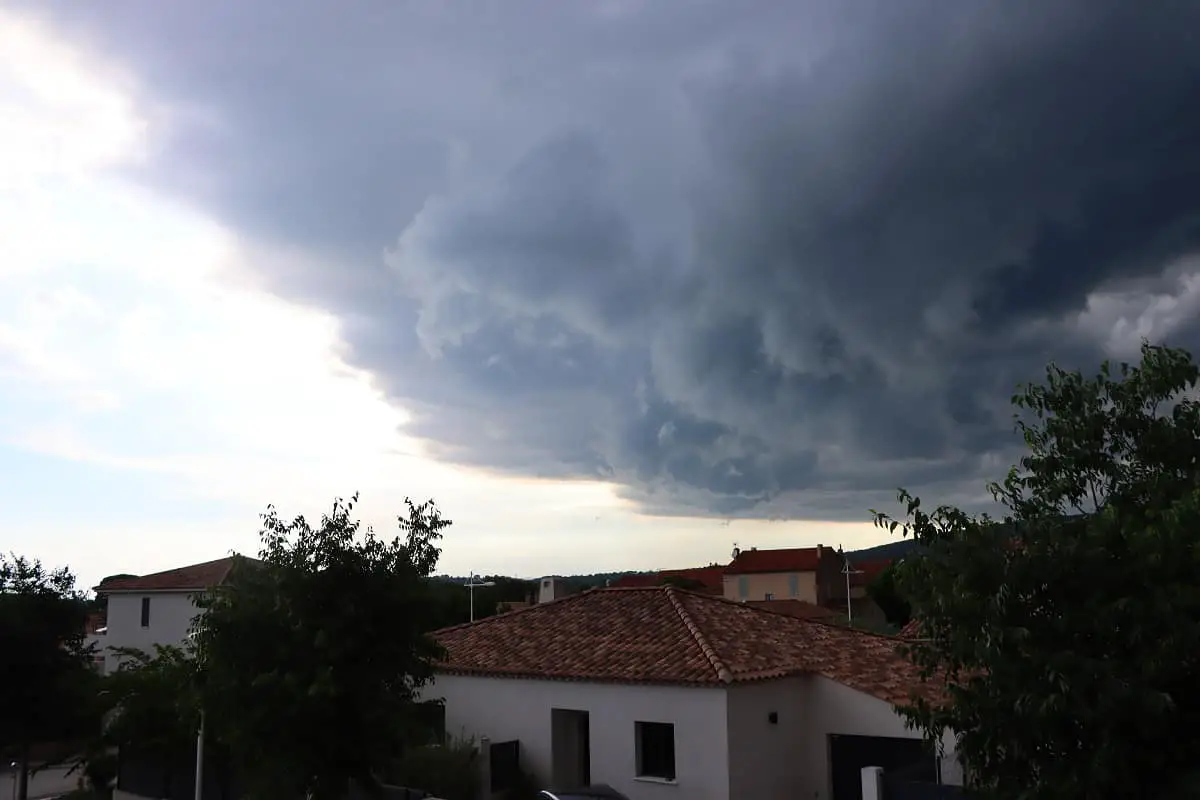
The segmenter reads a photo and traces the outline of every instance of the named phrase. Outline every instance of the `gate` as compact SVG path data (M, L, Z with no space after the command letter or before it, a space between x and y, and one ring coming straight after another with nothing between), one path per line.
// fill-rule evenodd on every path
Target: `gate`
M518 788L521 781L519 740L509 741L491 744L489 748L490 766L490 789L494 792L505 791Z
M829 735L829 747L831 768L832 800L862 800L862 769L873 765L882 768L885 775L892 773L919 784L937 785L938 775L937 761L931 745L920 739L843 735Z

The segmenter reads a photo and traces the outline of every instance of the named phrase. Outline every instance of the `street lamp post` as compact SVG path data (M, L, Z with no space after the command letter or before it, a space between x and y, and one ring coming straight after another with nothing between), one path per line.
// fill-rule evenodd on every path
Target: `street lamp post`
M478 587L490 587L495 585L494 581L478 581L479 576L472 572L464 586L468 588L469 592L470 618L470 622L475 622L474 603L474 589Z

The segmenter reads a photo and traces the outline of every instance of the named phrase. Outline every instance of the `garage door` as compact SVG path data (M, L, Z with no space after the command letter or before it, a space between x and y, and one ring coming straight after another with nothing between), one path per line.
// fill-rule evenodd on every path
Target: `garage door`
M930 745L919 739L841 735L829 735L829 746L832 786L832 800L862 800L861 785L861 769L868 766L879 766L886 772L901 771L911 780L937 782L937 762Z

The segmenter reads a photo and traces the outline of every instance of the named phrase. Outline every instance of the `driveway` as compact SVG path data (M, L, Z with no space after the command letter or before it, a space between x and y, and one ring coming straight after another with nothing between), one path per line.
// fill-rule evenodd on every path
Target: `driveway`
M51 800L74 790L78 787L82 772L78 770L68 776L69 767L49 767L29 775L29 800ZM13 797L16 783L16 773L6 768L0 775L0 800L9 800Z

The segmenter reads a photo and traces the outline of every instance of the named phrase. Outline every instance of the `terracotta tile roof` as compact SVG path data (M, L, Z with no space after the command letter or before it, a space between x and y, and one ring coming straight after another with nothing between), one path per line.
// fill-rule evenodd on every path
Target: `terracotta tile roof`
M898 652L899 640L786 615L709 595L669 587L598 589L485 620L438 631L434 635L448 652L440 671L455 674L591 681L719 685L803 674L818 674L894 703L908 699L911 691L929 692L913 665Z
M746 601L746 605L802 619L821 620L835 620L844 615L836 610L797 599L774 599L772 600L762 600Z
M742 550L724 570L724 574L737 574L815 571L821 558L836 558L836 552L830 548L818 546L819 547L764 550Z
M625 575L613 582L612 588L637 588L661 586L666 578L675 578L694 581L703 585L705 591L716 594L723 594L723 575L726 567L717 565L695 568L666 570L654 572Z
M913 618L903 626L897 634L898 637L905 639L917 639L922 638L919 619Z
M226 579L237 555L216 560L137 577L121 578L102 582L94 589L98 592L127 591L170 591L203 590L221 583Z

